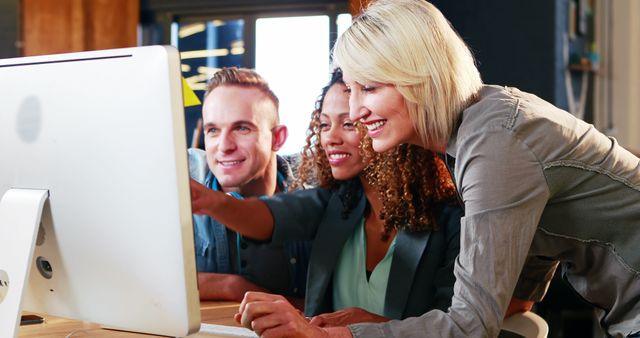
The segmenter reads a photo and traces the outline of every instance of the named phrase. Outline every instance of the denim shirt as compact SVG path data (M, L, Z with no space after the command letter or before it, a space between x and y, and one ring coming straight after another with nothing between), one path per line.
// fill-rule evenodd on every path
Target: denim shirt
M544 296L550 280L557 270L576 293L593 305L599 322L609 336L625 337L640 331L640 170L640 159L588 124L536 97L513 88L486 86L479 93L479 101L462 111L459 127L449 141L446 154L455 159L454 177L466 210L461 225L461 248L454 270L456 281L452 303L448 312L431 311L419 317L379 324L357 324L349 327L355 337L496 337L511 297L538 301Z
M278 245L274 245L252 241L225 227L215 220L205 215L193 215L196 258L196 264L198 272L212 272L238 274L243 276L252 282L273 292L298 297L304 297L307 269L311 245L311 241L291 241ZM214 176L208 168L204 151L197 149L188 149L190 177L213 190L221 190ZM278 175L280 183L286 187L292 175L287 161L278 156ZM235 198L243 198L236 194Z

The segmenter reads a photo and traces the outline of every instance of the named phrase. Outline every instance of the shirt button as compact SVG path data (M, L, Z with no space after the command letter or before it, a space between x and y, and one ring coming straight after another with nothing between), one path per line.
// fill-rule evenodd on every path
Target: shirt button
M247 243L243 241L240 245L241 249L247 249L248 245Z
M290 259L290 263L292 264L296 264L297 261L295 257L294 257Z

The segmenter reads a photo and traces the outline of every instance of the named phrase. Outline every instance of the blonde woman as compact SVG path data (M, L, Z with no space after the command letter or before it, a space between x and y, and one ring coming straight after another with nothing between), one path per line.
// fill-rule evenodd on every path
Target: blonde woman
M615 337L637 337L640 330L640 241L640 159L595 128L533 95L512 88L484 85L468 49L443 16L434 6L423 0L383 0L373 2L336 43L333 61L343 70L345 82L350 90L350 117L367 126L375 151L383 152L402 144L412 144L445 154L466 210L462 222L460 254L455 266L456 283L451 307L447 312L434 310L418 317L378 324L357 324L332 332L333 336L381 337L495 337L499 332L504 317L516 309L526 310L543 297L556 269L581 298L592 304L605 333Z

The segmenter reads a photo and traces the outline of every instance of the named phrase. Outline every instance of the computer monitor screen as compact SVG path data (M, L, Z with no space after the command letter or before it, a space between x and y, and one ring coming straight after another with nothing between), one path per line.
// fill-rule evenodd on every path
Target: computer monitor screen
M151 46L135 48L9 59L0 59L0 197L10 189L47 189L50 195L44 207L22 309L93 322L118 329L166 335L182 336L200 329L200 317L195 265L179 55L173 47Z

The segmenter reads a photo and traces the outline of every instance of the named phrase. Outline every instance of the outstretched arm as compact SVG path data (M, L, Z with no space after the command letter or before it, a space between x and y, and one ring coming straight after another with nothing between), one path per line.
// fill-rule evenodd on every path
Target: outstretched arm
M229 196L222 192L209 189L192 179L190 181L192 208L193 214L203 214L215 219L229 228L240 233L244 236L257 240L267 240L271 238L273 231L274 224L272 215L266 204L258 199L246 199L240 200L233 197Z

